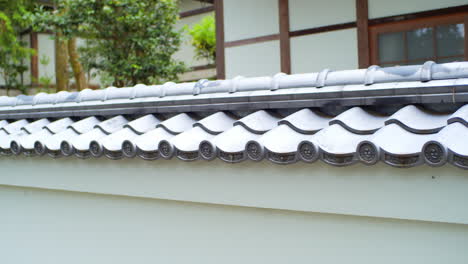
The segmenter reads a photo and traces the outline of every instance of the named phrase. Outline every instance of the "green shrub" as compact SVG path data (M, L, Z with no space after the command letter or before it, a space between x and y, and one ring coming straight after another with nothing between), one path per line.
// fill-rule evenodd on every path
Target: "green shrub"
M196 58L201 59L209 59L210 63L214 63L216 55L216 44L215 21L214 16L210 15L203 18L200 22L196 24L191 28L187 28L189 33L192 38L191 43L195 49L196 53Z

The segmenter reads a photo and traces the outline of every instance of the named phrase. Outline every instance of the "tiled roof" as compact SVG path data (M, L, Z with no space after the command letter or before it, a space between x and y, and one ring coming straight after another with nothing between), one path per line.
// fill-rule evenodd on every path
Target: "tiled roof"
M433 104L407 104L405 100L398 104L367 104L347 106L339 103L316 107L302 107L294 103L276 108L266 105L257 109L242 111L225 108L201 111L185 111L183 106L180 111L164 111L157 107L152 113L122 113L111 115L100 115L99 106L110 102L115 106L143 94L159 93L162 86L138 86L140 87L81 92L74 97L68 97L63 93L49 95L41 94L31 97L0 97L0 116L20 105L26 118L0 120L0 155L48 155L52 157L73 156L84 158L104 156L115 159L139 157L148 160L177 158L184 161L220 159L227 162L258 161L265 159L278 164L322 161L335 166L342 166L360 163L370 165L381 162L398 167L407 167L425 164L439 166L449 163L468 170L468 100L456 102L446 102L442 100ZM415 87L415 84L407 84L407 80L443 89L464 89L468 76L468 63L453 63L446 67L445 78L454 78L454 85L437 86L426 80L412 80L414 74L402 77L401 81L390 83L395 87ZM37 106L49 107L42 114L66 108L69 103L79 104L89 102L94 106L76 116L71 111L68 116L47 116L34 119ZM209 81L178 85L174 91L167 89L168 93L181 93L171 97L173 104L196 97L208 86L196 86ZM271 82L280 77L272 77L269 84L258 82L261 78L245 83L251 91L270 89L279 85ZM211 96L225 96L236 102L237 98L232 92L242 86L238 83L224 90L212 91ZM347 71L348 83L357 83L362 76L367 82L376 81L379 75L354 75ZM292 86L303 81L309 75L276 75L294 81ZM332 71L315 74L317 84L326 85L328 79L322 75L332 75ZM154 95L145 97L147 102L162 98ZM201 88L189 96L182 91ZM344 76L341 81L332 81L336 85L346 85ZM444 75L433 70L430 78ZM329 86L320 90L336 89L336 86ZM419 66L420 76L426 66ZM367 69L375 74L379 69ZM444 65L430 64L441 69ZM361 84L371 90L372 85ZM455 69L457 75L446 69ZM396 72L398 67L389 69Z

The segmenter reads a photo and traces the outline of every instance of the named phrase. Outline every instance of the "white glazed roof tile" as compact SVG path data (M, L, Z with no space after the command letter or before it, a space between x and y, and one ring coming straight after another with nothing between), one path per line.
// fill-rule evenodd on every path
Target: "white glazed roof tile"
M337 166L350 165L359 162L368 165L381 162L398 167L408 167L424 164L439 166L448 163L468 170L468 105L462 100L456 104L435 102L431 105L410 104L388 107L379 112L379 102L344 108L339 105L313 105L289 107L288 102L290 98L297 99L315 94L355 92L358 99L364 101L368 99L359 97L360 92L394 89L388 93L399 93L398 89L417 88L422 82L428 87L443 87L445 80L451 79L464 85L468 77L468 63L426 64L422 66L411 66L388 68L372 68L359 70L291 75L278 74L272 77L238 78L224 81L203 81L192 83L155 85L151 86L141 85L119 89L111 87L103 90L86 90L79 92L62 92L55 94L38 94L34 96L0 97L0 113L14 109L33 112L42 106L59 107L67 104L85 105L91 109L96 105L107 105L111 107L113 103L142 102L154 103L156 99L170 107L178 102L177 111L161 112L142 109L141 115L123 113L103 114L97 109L94 116L85 115L75 116L74 112L58 119L52 117L19 119L0 119L0 154L48 155L54 157L73 155L82 158L104 155L109 158L137 157L149 160L175 157L186 161L218 158L226 162L255 161L266 159L278 164L287 164L300 161L311 162L318 160ZM208 104L203 112L194 114L192 103L182 104L188 100L210 99L213 104L219 100L237 100L236 94L246 93L252 101L261 100L267 95L286 96L282 108L271 107L268 102L255 106L247 104L245 109L219 109Z

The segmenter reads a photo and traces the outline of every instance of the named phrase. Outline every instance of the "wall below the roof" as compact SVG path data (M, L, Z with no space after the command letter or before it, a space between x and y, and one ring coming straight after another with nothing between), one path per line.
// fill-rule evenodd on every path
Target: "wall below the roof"
M226 66L227 64L226 73L227 78L233 78L237 76L251 77L260 76L268 76L280 72L280 52L279 41L270 41L234 47L226 48L225 52Z
M355 28L350 29L333 31L317 34L307 35L299 37L295 37L291 39L291 70L293 74L300 73L318 72L326 68L329 68L333 70L342 70L359 68L358 67L357 33ZM327 50L333 50L333 52L327 52Z
M385 0L369 0L368 7L369 5L369 17L370 19L397 15L418 12L444 8L462 5L466 5L468 1L464 0L446 0L442 1L438 0L413 0L409 1L405 0L395 0L391 1Z
M468 263L468 207L468 178L465 171L449 166L434 168L424 166L407 169L397 169L381 164L369 167L361 165L342 168L329 166L322 163L309 164L301 163L285 166L275 165L268 162L229 164L219 161L182 162L177 160L148 162L139 159L114 161L101 159L2 157L0 161L0 249L4 263L168 263L226 263L266 262L271 263L308 262L395 263L403 257L410 263Z

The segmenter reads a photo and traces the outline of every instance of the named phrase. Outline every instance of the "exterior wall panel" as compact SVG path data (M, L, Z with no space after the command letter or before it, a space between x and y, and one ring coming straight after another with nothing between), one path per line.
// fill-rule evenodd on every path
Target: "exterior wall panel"
M357 34L356 29L347 29L303 36L291 38L291 55L292 73L304 73L321 71L326 68L333 70L341 70L358 68Z
M248 0L224 0L224 10L225 40L226 42L274 34L279 34L278 2L278 0L258 0L254 1Z
M208 205L144 199L31 189L0 187L0 207L2 214L0 221L0 249L3 263L71 263L204 263L313 263L401 263L403 258L405 263L468 263L468 229L467 225L457 225L322 214Z
M392 16L404 14L424 11L443 8L451 7L460 5L464 5L468 4L466 0L413 0L409 1L401 0L390 1L384 0L369 0L369 17L370 19L382 17Z
M122 196L185 201L236 206L279 209L286 210L397 219L416 220L428 222L442 222L468 225L468 209L466 205L468 198L468 178L465 171L448 165L437 168L423 166L405 169L399 169L380 164L369 167L362 165L347 167L334 167L318 162L314 164L299 163L285 166L276 165L269 162L229 164L216 160L209 162L201 161L188 163L177 160L148 162L139 159L114 161L103 158L83 160L72 158L53 159L45 157L27 158L3 157L0 161L0 185L103 194Z
M280 58L279 41L268 41L259 43L234 47L226 48L225 54L226 60L226 78L233 78L240 75L246 77L273 75L280 72Z
M343 23L352 22L356 20L355 0L337 0L321 1L299 0L289 0L290 24L290 30L292 31L304 29L324 26Z

